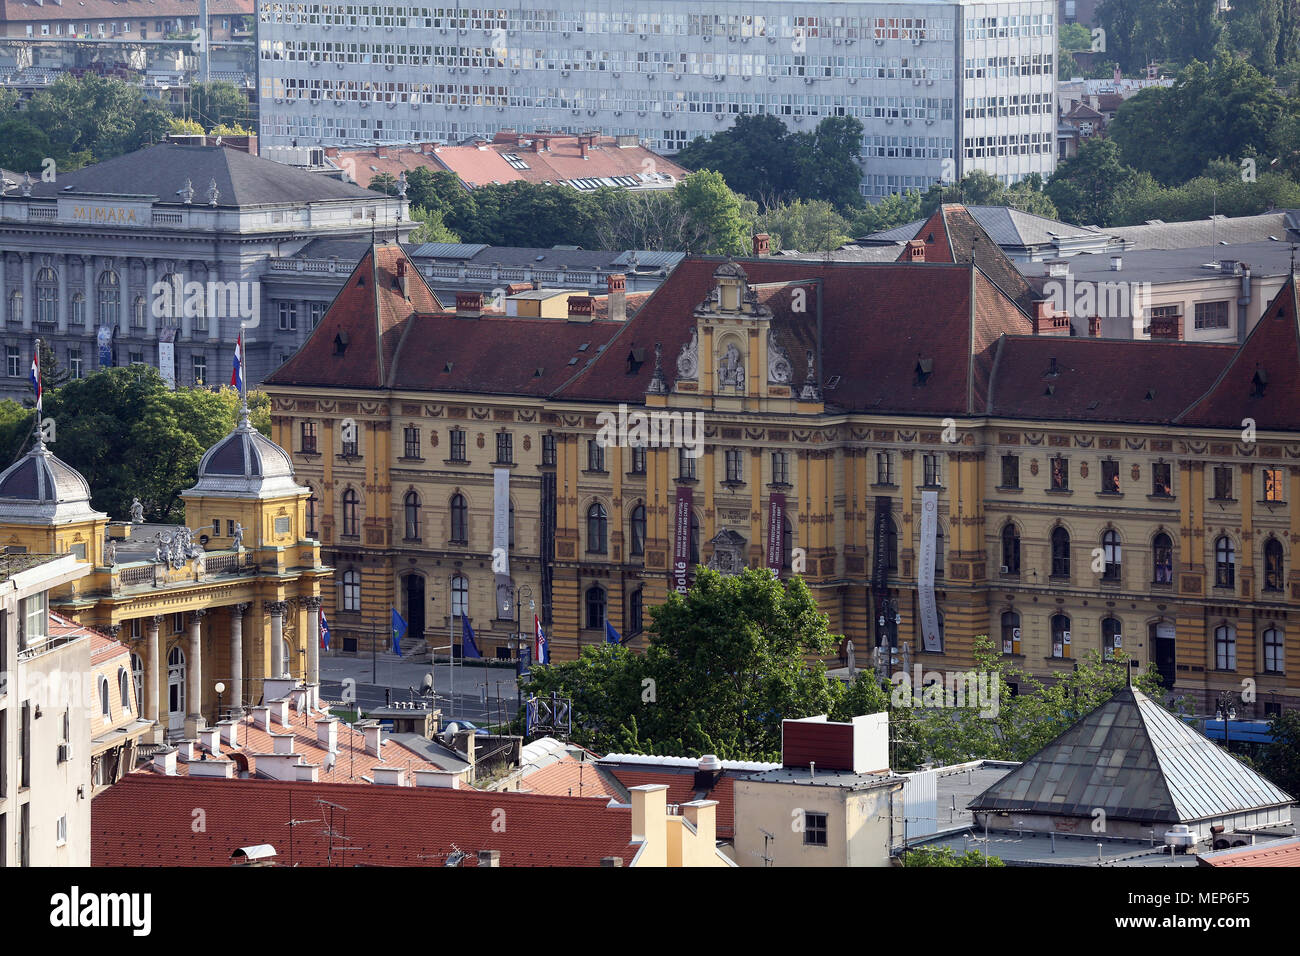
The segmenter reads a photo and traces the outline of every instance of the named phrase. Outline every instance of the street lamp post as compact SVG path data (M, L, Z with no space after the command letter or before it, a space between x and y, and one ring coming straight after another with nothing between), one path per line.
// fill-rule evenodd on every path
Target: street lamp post
M222 718L222 711L223 695L226 689L226 685L222 682L218 681L215 686L215 690L218 698L217 704L216 721L219 722Z
M1237 715L1234 703L1235 695L1230 692L1223 692L1218 695L1216 719L1223 721L1224 731L1224 747L1230 752L1230 722L1236 719Z

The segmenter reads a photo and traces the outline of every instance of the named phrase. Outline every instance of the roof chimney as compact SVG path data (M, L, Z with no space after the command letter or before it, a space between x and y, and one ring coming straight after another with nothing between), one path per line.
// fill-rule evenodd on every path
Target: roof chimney
M1035 300L1035 314L1033 320L1033 335L1070 335L1070 317L1068 312L1056 312L1052 298Z
M381 755L383 727L375 720L360 725L365 738L365 748L367 753L377 757Z
M208 750L215 756L220 756L220 742L222 734L222 730L219 726L215 727L205 728L199 731L200 739L204 747Z
M372 771L375 784L391 786L406 786L406 768L399 767L377 766Z
M1123 263L1123 257L1118 254L1111 255L1110 264L1110 271L1122 271Z
M926 254L925 243L923 240L913 239L908 242L906 253L907 262L926 262Z
M1091 337L1100 337L1102 333L1102 325L1100 316L1094 316L1088 318L1088 335Z
M586 161L589 157L588 152L589 147L588 142L588 138L584 136L579 136L578 139L580 148L581 158Z
M227 746L234 748L239 747L238 732L240 724L238 720L228 719L217 722L219 727L222 729Z
M169 748L156 752L153 759L153 766L160 773L173 776L177 774L177 753L175 749Z
M622 322L626 320L626 276L622 274L611 274L606 277L608 313L611 320Z
M472 318L477 318L482 315L484 300L483 292L456 292L456 313L459 317Z
M765 257L771 255L770 244L770 235L766 233L755 234L752 238L752 253L754 257Z
M409 299L407 267L407 262L404 257L398 259L396 265L396 275L398 285L404 298Z
M594 300L589 296L575 296L568 297L568 317L570 321L589 322L594 319Z
M338 752L338 718L331 717L318 720L316 726L317 741L329 752Z
M478 865L481 867L491 867L496 868L500 866L500 850L478 850Z

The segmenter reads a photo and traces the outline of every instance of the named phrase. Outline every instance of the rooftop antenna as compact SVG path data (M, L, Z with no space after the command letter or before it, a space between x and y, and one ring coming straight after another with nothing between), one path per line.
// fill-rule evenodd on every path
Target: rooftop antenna
M34 345L33 363L31 372L32 382L35 393L35 434L36 448L38 452L44 449L42 422L43 417L42 404L43 393L42 378L40 367L40 355L41 339L37 338ZM1293 248L1293 263L1294 261L1294 246Z

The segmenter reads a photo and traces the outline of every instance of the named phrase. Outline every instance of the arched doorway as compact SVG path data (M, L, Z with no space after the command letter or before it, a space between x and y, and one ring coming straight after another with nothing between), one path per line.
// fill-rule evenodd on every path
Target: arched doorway
M168 731L183 731L185 712L186 659L179 645L172 647L168 655Z
M1176 679L1175 624L1168 622L1155 622L1150 625L1151 644L1154 650L1154 662L1166 690L1172 690Z
M418 574L408 574L404 579L405 611L404 616L408 626L407 637L419 641L423 641L425 637L426 610L425 597L425 580L423 576Z

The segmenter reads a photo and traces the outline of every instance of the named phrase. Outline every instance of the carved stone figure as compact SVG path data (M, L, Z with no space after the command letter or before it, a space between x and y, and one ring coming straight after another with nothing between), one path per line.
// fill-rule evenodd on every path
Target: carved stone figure
M779 344L773 331L769 329L768 342L769 382L773 384L790 384L793 376L793 369L791 360L785 349Z
M242 550L244 546L243 541L244 529L241 523L236 523L234 530L232 548L237 551Z
M106 545L105 554L106 566L114 566L116 562L116 554L117 544L116 539L109 538Z
M131 521L134 525L143 523L144 517L142 504L138 498L133 498L130 510Z
M744 385L744 368L743 357L739 349L734 343L730 343L727 348L720 362L719 369L719 385L732 385L739 391L743 391Z
M688 343L684 345L677 359L677 368L678 378L690 381L698 380L698 330L692 330L691 337Z

